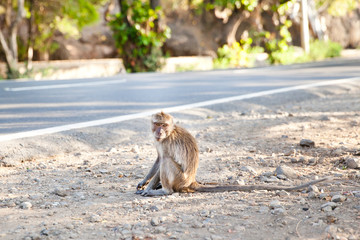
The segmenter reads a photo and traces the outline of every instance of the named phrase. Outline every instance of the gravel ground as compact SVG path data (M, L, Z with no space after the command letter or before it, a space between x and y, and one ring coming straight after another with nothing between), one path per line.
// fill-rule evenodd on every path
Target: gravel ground
M276 191L176 194L164 197L148 198L134 194L137 183L146 175L157 155L150 134L149 118L99 127L3 143L0 147L0 239L312 239L360 239L360 82L341 86L324 87L217 105L207 108L195 109L173 114L178 124L188 129L197 139L200 149L200 163L197 179L203 182L218 182L222 184L257 184L294 185L325 176L331 176L332 180L304 190L294 192Z

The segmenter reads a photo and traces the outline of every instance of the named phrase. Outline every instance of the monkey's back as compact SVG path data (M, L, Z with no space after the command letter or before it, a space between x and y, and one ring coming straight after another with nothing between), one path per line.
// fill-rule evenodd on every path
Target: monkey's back
M163 146L168 146L165 153L181 166L185 174L193 179L195 179L196 172L198 167L199 159L199 152L197 143L194 137L185 129L179 126L175 125L174 129L172 133L168 138L164 140Z

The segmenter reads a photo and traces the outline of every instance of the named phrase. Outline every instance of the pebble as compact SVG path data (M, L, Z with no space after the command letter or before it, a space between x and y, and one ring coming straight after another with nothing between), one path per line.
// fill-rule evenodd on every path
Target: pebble
M308 187L307 191L310 192L319 193L320 192L318 188L319 187L314 186L316 185L312 185Z
M309 192L307 197L310 199L313 199L318 198L318 193L317 193L313 191L312 191L310 192Z
M334 195L331 200L333 202L343 202L347 199L346 196L340 195Z
M55 189L53 192L53 194L58 195L56 196L64 197L68 195L67 191L62 189Z
M26 209L27 210L32 208L32 204L29 202L24 202L20 204L20 208L22 209Z
M300 146L304 147L308 147L310 148L315 147L315 142L309 139L302 139L300 142Z
M328 196L329 198L329 194L327 193L320 193L319 198L323 200L327 198Z
M282 208L282 206L279 200L275 200L271 201L269 205L270 209L281 208Z
M138 154L139 153L139 149L138 145L135 145L131 150L131 152Z
M328 212L328 211L332 211L334 209L338 206L335 202L330 202L326 203L321 206L321 210Z
M276 208L271 211L272 214L276 215L285 214L285 212L286 212L284 208L280 207L282 208Z
M267 206L261 206L258 211L259 212L263 214L268 213L269 209Z
M101 216L100 216L96 214L92 214L89 219L89 221L93 223L99 222L103 221L102 220Z
M284 175L288 178L293 179L298 177L298 176L297 172L290 167L289 167L285 165L282 165L277 167L274 173L274 175Z
M158 226L160 223L160 218L158 217L153 217L150 222L151 225L154 226Z
M99 172L101 174L107 174L110 172L106 169L100 169Z
M360 159L356 158L348 158L346 161L346 166L351 169L356 169L360 168Z
M256 175L257 175L257 171L253 168L249 166L242 166L240 170L251 173L251 174Z
M331 239L337 239L336 232L337 234L337 227L334 225L330 225L326 227L325 232L331 236L330 240Z

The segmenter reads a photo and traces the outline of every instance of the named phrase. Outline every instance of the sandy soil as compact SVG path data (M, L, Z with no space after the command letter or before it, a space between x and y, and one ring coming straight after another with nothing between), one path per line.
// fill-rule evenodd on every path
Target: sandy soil
M5 143L0 146L0 239L360 239L360 170L355 168L360 156L360 82L341 86L325 87L218 105L208 108L194 109L174 114L178 124L190 130L197 140L201 151L198 181L217 182L224 184L258 184L293 185L326 176L334 177L331 181L298 192L268 191L179 194L157 198L147 198L134 194L136 185L146 174L156 157L149 129L149 119L142 119L106 126ZM309 139L315 142L315 147L300 147L301 139ZM278 166L287 166L291 171L284 174L273 174Z

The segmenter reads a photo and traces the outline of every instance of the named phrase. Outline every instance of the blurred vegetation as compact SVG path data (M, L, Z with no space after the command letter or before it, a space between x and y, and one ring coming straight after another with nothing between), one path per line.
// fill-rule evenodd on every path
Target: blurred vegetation
M111 19L109 25L112 30L116 46L128 72L155 71L162 67L164 56L164 44L170 37L170 29L164 24L166 20L161 5L170 14L182 6L182 11L187 11L189 18L200 20L205 27L199 31L211 31L213 24L217 24L215 29L219 29L216 42L218 48L214 62L217 68L252 66L255 60L254 53L267 53L269 64L288 64L296 62L312 61L340 55L341 48L339 44L328 41L312 40L311 45L311 50L308 55L304 55L299 48L292 46L293 39L290 30L294 28L294 19L290 17L292 8L297 0L162 0L111 0L120 5L120 12L112 16L105 16ZM110 0L0 0L0 20L1 54L6 57L8 69L8 77L13 78L25 76L31 73L30 63L27 72L20 72L16 64L19 61L30 62L35 54L38 59L45 59L60 46L54 41L55 35L60 33L67 38L79 38L83 27L95 23L99 20L99 8L105 4L109 4ZM345 16L351 11L359 7L359 0L314 0L317 12L329 14L333 16ZM22 29L29 32L19 38L14 30L20 23L27 26Z
M162 13L161 7L159 6L152 8L149 2L145 2L140 0L134 0L132 1L121 1L121 11L115 15L109 23L113 32L113 34L120 56L123 60L125 67L128 72L134 72L155 71L162 67L164 54L162 48L163 44L170 36L170 29L165 26L160 26L158 20Z

